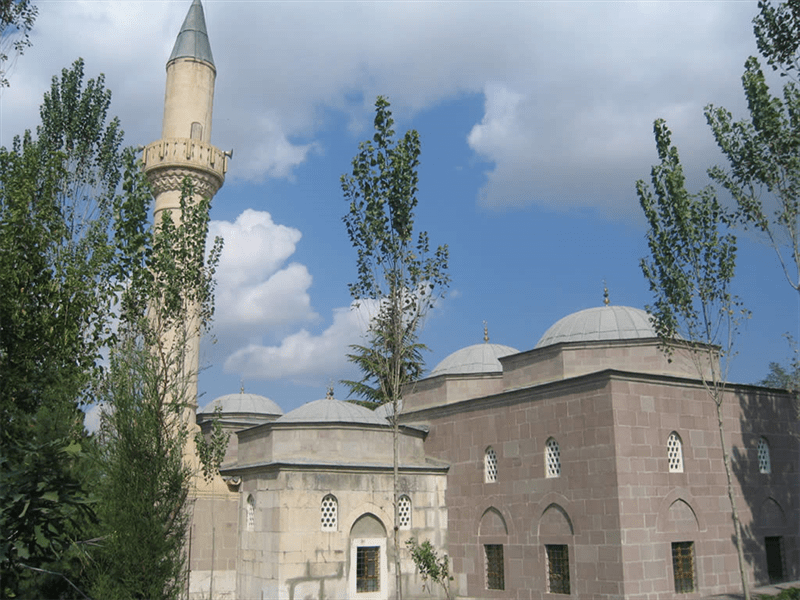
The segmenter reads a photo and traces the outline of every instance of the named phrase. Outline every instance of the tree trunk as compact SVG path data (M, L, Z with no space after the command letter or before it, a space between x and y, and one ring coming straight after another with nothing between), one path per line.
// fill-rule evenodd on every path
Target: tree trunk
M393 498L394 506L394 528L393 526L394 538L395 571L396 587L396 596L397 600L402 600L402 582L401 578L399 538L399 413L399 404L396 394L393 398Z
M733 520L739 569L744 600L751 600L749 588L745 571L745 566L742 537L741 526L736 505L732 479L730 459L725 440L724 432L722 398L719 389L716 393L715 401L721 447L727 483L727 491L731 508L731 515Z

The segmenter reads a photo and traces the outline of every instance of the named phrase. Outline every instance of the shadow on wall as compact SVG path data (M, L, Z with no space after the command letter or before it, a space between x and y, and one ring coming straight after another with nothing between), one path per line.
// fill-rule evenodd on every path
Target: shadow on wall
M798 424L789 394L771 390L755 389L737 394L741 410L741 445L733 442L731 453L733 472L740 485L745 504L738 505L743 524L742 531L746 560L753 570L757 585L800 579L800 474L797 469L800 458L800 440L798 436Z

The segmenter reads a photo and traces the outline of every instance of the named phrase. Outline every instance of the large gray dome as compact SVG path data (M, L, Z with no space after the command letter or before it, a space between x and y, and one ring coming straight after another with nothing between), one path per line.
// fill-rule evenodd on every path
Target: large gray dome
M535 347L540 348L564 342L579 342L609 340L618 340L648 338L656 338L657 334L650 321L650 317L646 311L636 308L621 306L603 306L583 310L566 316L558 321L547 330Z
M387 425L386 420L369 409L356 404L342 401L331 398L326 398L307 403L293 410L277 419L276 423L351 423Z
M219 397L197 412L200 414L212 414L215 410L217 406L221 407L222 414L245 414L278 415L283 415L283 411L275 402L268 398L260 395L242 392L241 393L230 394Z
M463 348L451 354L441 361L431 372L430 377L446 374L468 374L501 372L502 368L499 358L520 352L516 349L508 346L486 342L486 343L477 344Z

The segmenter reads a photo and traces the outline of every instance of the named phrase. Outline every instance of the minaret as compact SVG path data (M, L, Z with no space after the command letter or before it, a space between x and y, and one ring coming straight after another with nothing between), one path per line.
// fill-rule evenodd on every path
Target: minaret
M143 152L144 171L150 182L155 196L154 222L157 227L165 211L171 211L174 223L180 220L180 203L182 183L187 176L192 180L196 196L211 198L222 185L227 167L227 155L210 143L214 89L216 71L207 34L203 8L200 0L193 0L166 65L166 86L161 139L148 145ZM199 336L193 336L187 342L186 370L190 375L192 388L189 392L189 402L196 407L196 376L199 365Z

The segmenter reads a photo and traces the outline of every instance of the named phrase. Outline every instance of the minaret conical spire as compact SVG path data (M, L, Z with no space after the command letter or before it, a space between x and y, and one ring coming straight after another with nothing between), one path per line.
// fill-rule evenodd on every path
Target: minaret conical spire
M167 63L179 58L191 58L204 61L215 67L205 21L204 11L200 0L193 0L177 38L171 54Z

